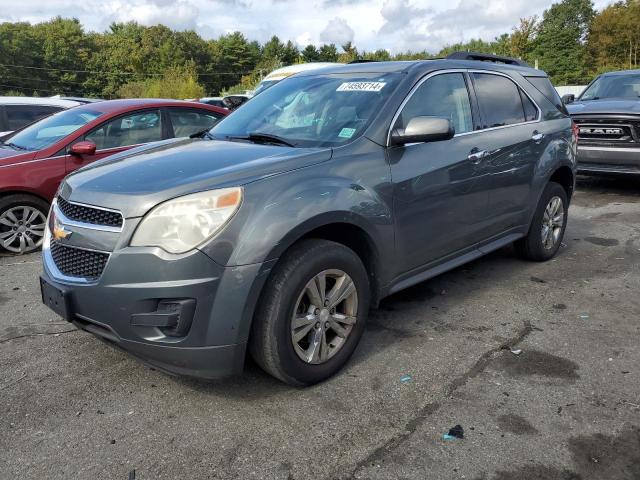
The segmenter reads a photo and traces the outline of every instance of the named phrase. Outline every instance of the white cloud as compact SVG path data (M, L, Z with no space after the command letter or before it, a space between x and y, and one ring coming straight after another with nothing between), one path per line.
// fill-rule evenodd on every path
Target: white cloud
M342 45L348 42L353 42L354 38L354 31L343 18L336 17L330 20L329 20L324 30L321 32L319 37L321 41L328 43L334 43L337 45Z
M304 47L310 44L314 44L312 37L312 35L308 32L303 32L302 34L298 35L295 39L295 43L300 47Z
M408 30L411 24L424 19L428 13L433 10L412 5L408 0L385 0L380 11L381 15L384 19L384 23L378 32L381 34L393 34Z
M118 1L106 2L103 7L98 9L103 11L104 16L118 22L125 22L134 20L144 25L150 25L163 24L171 28L179 30L195 29L200 12L199 8L191 2L187 0L180 0L176 1L170 0L142 0L144 1L122 2Z
M176 29L194 29L206 38L214 38L223 33L239 30L252 40L267 41L274 33L284 40L292 40L301 45L333 42L339 45L352 40L360 50L387 49L394 52L410 49L415 51L425 49L435 53L444 45L476 38L490 40L501 33L508 32L518 23L520 18L536 14L540 15L554 0L452 0L445 2L434 0L155 0L52 0L45 2L40 0L0 0L0 21L45 21L57 15L65 17L77 17L88 30L103 31L114 21L137 21L146 25L161 23ZM601 8L613 0L596 0L596 7Z

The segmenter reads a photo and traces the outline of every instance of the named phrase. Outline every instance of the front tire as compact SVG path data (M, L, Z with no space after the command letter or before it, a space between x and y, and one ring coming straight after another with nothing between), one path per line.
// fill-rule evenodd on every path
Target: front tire
M540 199L527 236L515 243L516 249L520 256L526 259L536 261L546 261L552 258L557 254L562 242L567 223L568 200L566 192L562 186L554 182L549 182L546 187Z
M0 253L6 252L12 254L25 254L38 250L42 245L49 205L39 198L26 194L14 194L0 198Z
M253 358L264 371L291 385L302 386L317 383L335 374L347 361L355 349L364 330L370 299L370 290L367 272L359 257L353 251L339 243L317 239L308 239L295 244L282 258L272 273L256 307L249 344L249 348Z

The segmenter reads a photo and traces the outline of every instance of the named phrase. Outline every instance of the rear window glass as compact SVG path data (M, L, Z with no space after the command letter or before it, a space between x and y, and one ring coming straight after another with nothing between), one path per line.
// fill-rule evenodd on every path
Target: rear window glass
M172 125L175 137L187 137L191 135L211 128L223 115L212 112L191 109L169 108L168 110Z
M48 106L30 105L6 105L5 108L9 130L16 130L39 119L61 110L61 108Z
M564 105L559 95L556 90L551 83L548 77L529 77L529 76L525 79L530 83L543 95L557 108L564 113L567 113Z
M525 122L525 115L520 90L514 82L505 77L493 74L475 73L473 75L478 101L482 115L484 128L490 128L521 123Z

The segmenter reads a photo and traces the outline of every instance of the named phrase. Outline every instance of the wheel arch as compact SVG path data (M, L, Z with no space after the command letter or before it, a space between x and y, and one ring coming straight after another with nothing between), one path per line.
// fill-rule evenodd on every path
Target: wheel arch
M315 238L327 240L342 244L355 252L362 261L368 274L371 292L371 305L375 307L380 299L381 290L384 283L385 274L383 270L384 261L383 254L377 246L375 228L371 227L366 220L349 212L334 212L317 216L305 222L293 230L274 247L267 258L280 258L288 250L299 242L306 239Z
M46 198L39 194L33 191L27 190L23 190L9 189L7 190L0 190L0 199L13 195L27 195L35 198L49 205L52 204Z
M572 169L565 165L561 165L553 172L549 178L549 182L554 182L560 184L564 189L567 194L567 197L570 203L575 187L575 175Z

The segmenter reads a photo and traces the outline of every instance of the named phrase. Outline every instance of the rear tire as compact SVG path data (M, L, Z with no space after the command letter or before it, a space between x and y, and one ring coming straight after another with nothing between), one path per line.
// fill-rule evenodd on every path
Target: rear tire
M39 198L26 194L13 194L0 198L0 253L7 253L16 255L34 252L40 249L44 235L49 207L47 203Z
M319 382L335 374L347 361L355 349L364 330L370 299L370 290L367 272L359 257L350 249L339 243L317 239L307 239L293 246L281 259L268 280L255 311L249 343L250 353L259 366L268 373L290 385L303 386Z
M527 236L515 242L516 251L524 259L535 261L548 261L557 254L562 242L567 223L568 200L566 192L562 186L554 182L549 182L546 187L540 199Z

